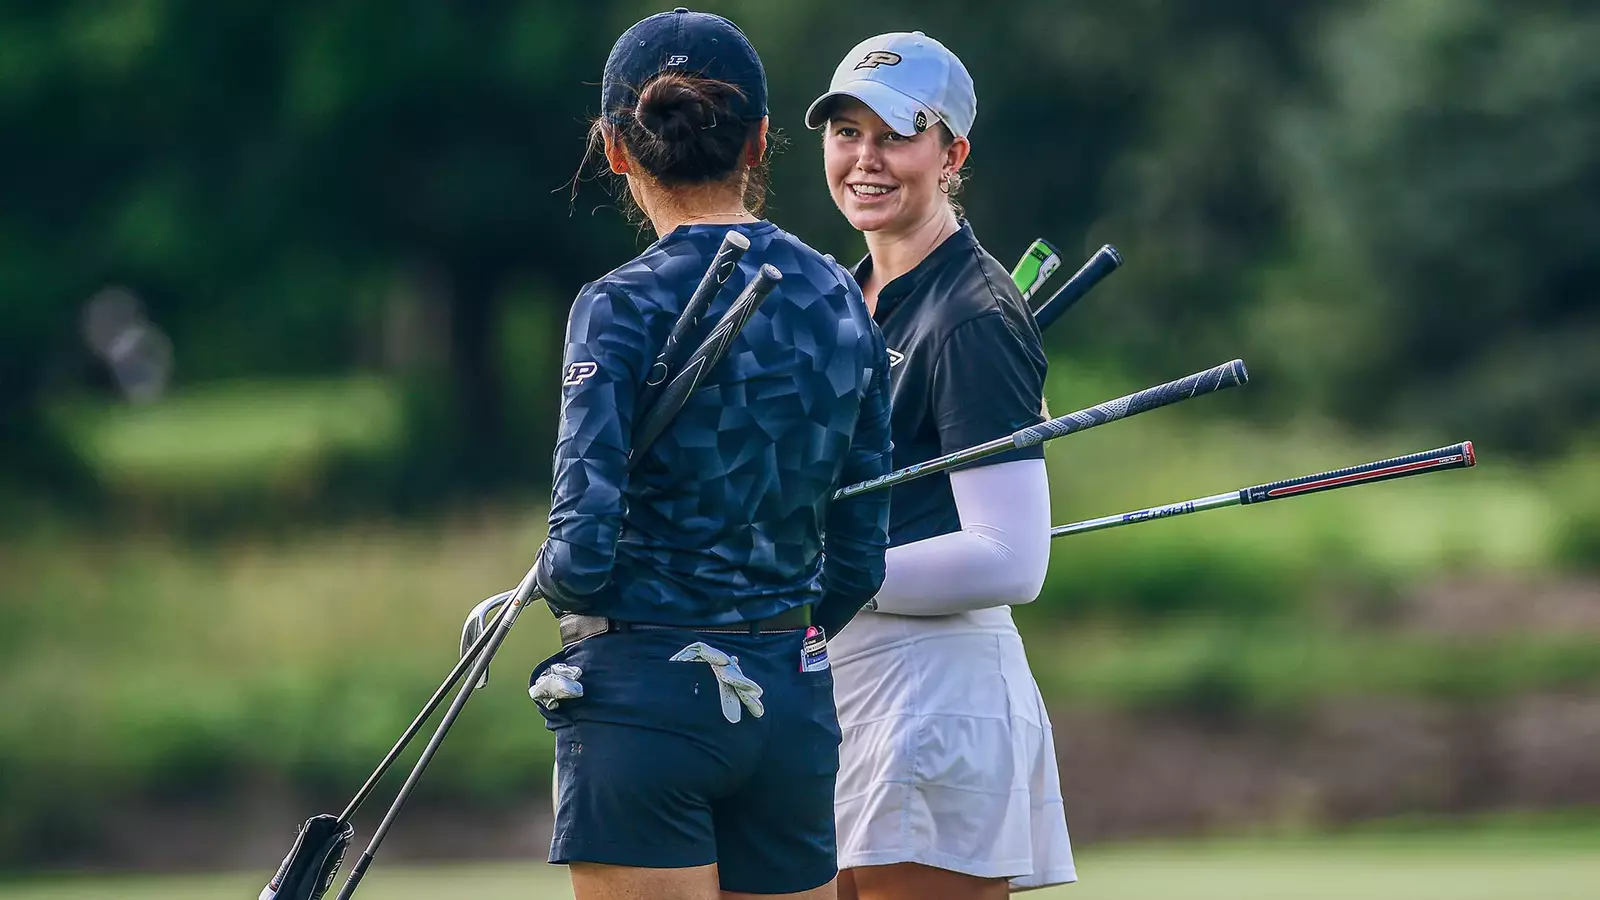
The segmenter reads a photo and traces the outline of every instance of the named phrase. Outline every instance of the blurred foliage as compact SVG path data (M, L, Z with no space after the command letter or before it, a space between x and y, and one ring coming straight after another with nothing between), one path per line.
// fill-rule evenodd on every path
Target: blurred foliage
M770 69L772 122L793 139L775 166L772 217L821 248L849 260L862 249L822 189L818 148L799 117L847 48L874 31L917 27L952 44L974 72L982 96L966 208L991 250L1006 260L1040 234L1076 253L1112 241L1130 264L1049 340L1057 360L1098 360L1152 382L1241 355L1257 376L1241 414L1276 423L1309 411L1377 431L1401 427L1475 438L1486 453L1561 454L1600 412L1600 307L1589 237L1600 229L1600 70L1600 10L1574 0L1311 0L1302 3L1099 0L1067 6L1019 0L974 13L964 2L778 3L713 2L746 28ZM49 411L54 398L107 389L106 374L77 336L81 303L108 284L131 288L173 344L178 386L246 377L381 373L401 384L400 437L389 460L367 459L370 501L391 504L544 479L556 393L550 387L567 298L645 243L592 184L567 202L604 57L619 30L660 6L640 3L198 2L9 4L0 11L0 479L61 495L94 482Z

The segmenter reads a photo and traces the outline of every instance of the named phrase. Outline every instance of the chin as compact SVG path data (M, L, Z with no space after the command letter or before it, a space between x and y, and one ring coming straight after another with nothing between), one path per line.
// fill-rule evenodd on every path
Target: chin
M851 208L847 207L844 212L847 221L857 230L861 232L872 232L891 227L895 223L896 217L894 211L887 210Z

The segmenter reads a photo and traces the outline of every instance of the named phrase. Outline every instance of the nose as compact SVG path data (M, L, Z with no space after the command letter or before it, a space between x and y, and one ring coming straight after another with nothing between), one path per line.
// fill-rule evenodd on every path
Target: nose
M873 140L863 140L859 142L859 147L856 168L863 172L869 173L878 171L882 169L882 159L877 142Z

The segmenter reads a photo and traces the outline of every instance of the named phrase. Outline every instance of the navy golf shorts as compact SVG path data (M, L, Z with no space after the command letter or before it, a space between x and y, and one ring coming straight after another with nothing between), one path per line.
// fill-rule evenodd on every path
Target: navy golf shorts
M557 811L550 863L587 862L647 868L679 868L717 864L723 890L754 893L792 893L820 887L836 875L836 843L833 807L840 738L830 669L802 671L802 631L759 634L699 632L685 629L636 629L602 634L582 640L540 664L534 678L555 662L579 666L584 695L541 711L557 742ZM743 707L737 724L725 718L716 674L706 661L671 661L672 656L698 640L735 658L744 675L760 685L763 716Z

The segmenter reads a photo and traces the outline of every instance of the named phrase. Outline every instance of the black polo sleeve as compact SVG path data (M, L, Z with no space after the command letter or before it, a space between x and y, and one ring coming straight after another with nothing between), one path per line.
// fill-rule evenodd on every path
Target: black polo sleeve
M998 309L978 315L955 327L944 341L935 361L930 387L931 407L940 438L941 453L949 453L1001 437L1044 421L1041 413L1045 367L1044 357L1035 333L1019 332ZM983 464L1044 457L1043 447L1038 445L986 458Z

